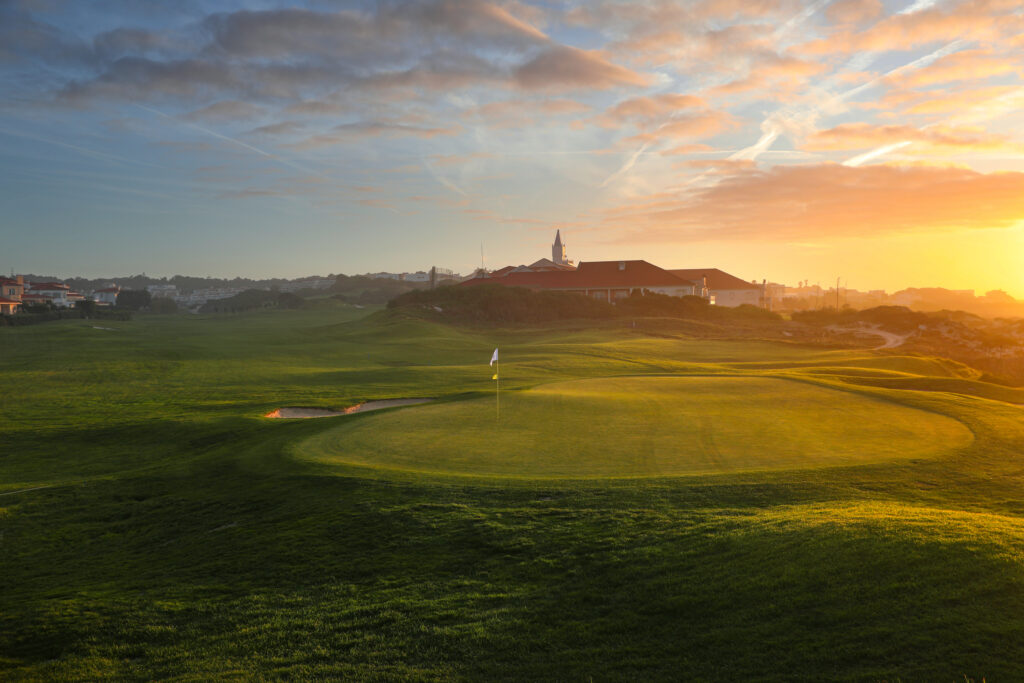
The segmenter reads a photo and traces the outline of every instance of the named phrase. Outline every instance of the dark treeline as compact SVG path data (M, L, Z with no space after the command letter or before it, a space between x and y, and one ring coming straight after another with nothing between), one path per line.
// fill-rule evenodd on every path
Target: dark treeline
M108 309L89 310L85 307L60 308L40 307L28 312L22 312L11 315L0 315L0 327L7 326L18 326L29 325L53 321L71 319L115 320L122 321L131 320L133 314L129 311Z
M115 284L123 289L144 290L151 285L174 285L181 293L189 293L195 290L214 288L277 288L291 281L284 278L273 278L267 279L199 277L179 275L159 278L143 274L113 277L92 278L76 277L64 278L56 276L27 274L24 278L29 281L62 281L76 291L89 292Z
M448 320L466 322L515 323L544 322L567 319L605 319L627 317L671 317L695 320L782 320L779 315L751 306L743 306L736 308L716 308L700 297L675 297L636 290L629 296L613 304L582 295L548 291L533 291L523 288L494 285L478 285L469 287L442 287L405 293L390 301L387 306L392 309L417 308L432 311Z
M151 285L174 285L180 294L188 294L197 290L228 288L244 290L276 290L295 281L283 278L272 278L266 279L197 277L180 275L158 278L142 274L117 277L89 278L78 277L64 278L52 275L41 275L27 274L26 280L35 282L50 281L64 282L76 291L90 292L115 284L123 290L144 290ZM407 291L425 288L428 284L370 277L362 275L332 275L325 276L307 276L320 279L334 279L335 283L328 289L303 289L296 292L307 296L328 293L339 294L341 298L351 303L372 304L383 304L392 298Z
M340 299L349 303L367 305L384 304L396 297L408 292L426 289L428 284L389 279L372 278L365 276L347 276L342 274L337 276L335 284L327 291Z
M231 297L207 302L198 311L202 313L237 313L254 310L275 308L286 309L293 309L300 308L304 305L305 301L302 297L292 293L251 289Z
M792 320L814 325L839 325L862 324L876 325L892 332L908 332L916 329L921 325L935 320L935 315L912 310L903 306L881 306L862 310L845 308L838 311L834 308L792 312Z

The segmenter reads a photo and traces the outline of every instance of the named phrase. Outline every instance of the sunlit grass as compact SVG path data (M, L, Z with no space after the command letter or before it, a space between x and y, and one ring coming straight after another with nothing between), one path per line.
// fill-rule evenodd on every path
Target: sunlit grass
M939 359L887 356L777 344L651 338L620 329L464 330L341 308L214 317L145 317L98 331L82 320L0 331L0 377L0 649L0 679L46 680L282 678L544 680L1016 680L1024 677L1024 409L1012 403L1018 391L981 382L971 370ZM439 402L376 414L308 421L266 421L261 414L288 405L341 407L367 399L433 395ZM505 423L495 427L489 357L495 345L502 348ZM330 443L330 458L310 461L309 442ZM700 438L702 421L711 423L719 460ZM434 471L417 473L429 451Z
M339 425L294 446L297 457L382 468L460 475L504 476L517 478L638 477L824 467L948 455L968 446L972 438L967 428L953 419L860 395L775 378L725 375L720 377L625 377L544 384L532 390L506 392L503 401L496 395L340 421Z

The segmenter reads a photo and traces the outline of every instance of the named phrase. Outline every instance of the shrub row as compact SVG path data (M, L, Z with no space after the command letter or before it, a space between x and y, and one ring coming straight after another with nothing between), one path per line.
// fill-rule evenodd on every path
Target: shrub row
M388 302L388 308L395 309L415 307L432 309L451 320L473 322L518 323L545 322L563 319L594 319L628 317L669 317L703 320L781 320L779 315L749 305L736 308L716 308L698 296L676 297L634 290L631 295L612 304L579 294L550 291L534 291L524 288L487 284L470 286L445 286L430 290L411 291L396 297Z

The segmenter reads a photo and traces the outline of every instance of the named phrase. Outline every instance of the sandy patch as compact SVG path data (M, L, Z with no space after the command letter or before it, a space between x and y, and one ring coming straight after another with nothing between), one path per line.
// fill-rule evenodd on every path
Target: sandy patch
M409 398L407 399L394 399L371 401L351 406L341 411L335 411L326 409L286 407L280 408L265 415L266 418L300 419L332 417L393 407L425 403L435 400L431 398Z
M835 326L829 326L828 329L841 333L846 332L879 337L883 339L884 343L871 350L876 350L894 348L901 346L908 339L909 335L900 335L879 329L875 326L867 327L846 328Z

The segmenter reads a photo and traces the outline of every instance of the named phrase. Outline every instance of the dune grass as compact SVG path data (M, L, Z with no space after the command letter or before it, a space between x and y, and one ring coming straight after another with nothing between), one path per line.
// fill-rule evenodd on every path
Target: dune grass
M0 330L0 677L6 680L1018 680L1024 678L1024 408L995 398L1013 396L940 359L877 356L783 344L650 338L620 329L463 330L351 309L143 318L94 330L85 320ZM763 459L685 476L664 466L630 479L610 455L601 467L618 467L613 479L503 479L491 468L483 477L429 475L310 459L299 446L365 429L370 436L413 440L423 429L441 429L454 459L464 432L443 427L491 404L490 369L485 365L500 344L508 390L523 400L524 422L540 414L557 433L554 409L581 425L578 407L632 405L618 415L633 422L586 435L577 427L564 438L606 442L632 464L654 443L682 439L674 416L697 421L710 401L718 412L755 411L767 399L792 401L793 416L827 403L849 417L835 420L818 443L803 440L797 469L761 468L770 458L743 445L782 450L776 435L736 421L734 459ZM264 420L260 415L283 405L339 407L374 398L439 396L429 405L315 421ZM807 437L837 412L788 419ZM702 387L701 399L680 397L679 386Z

